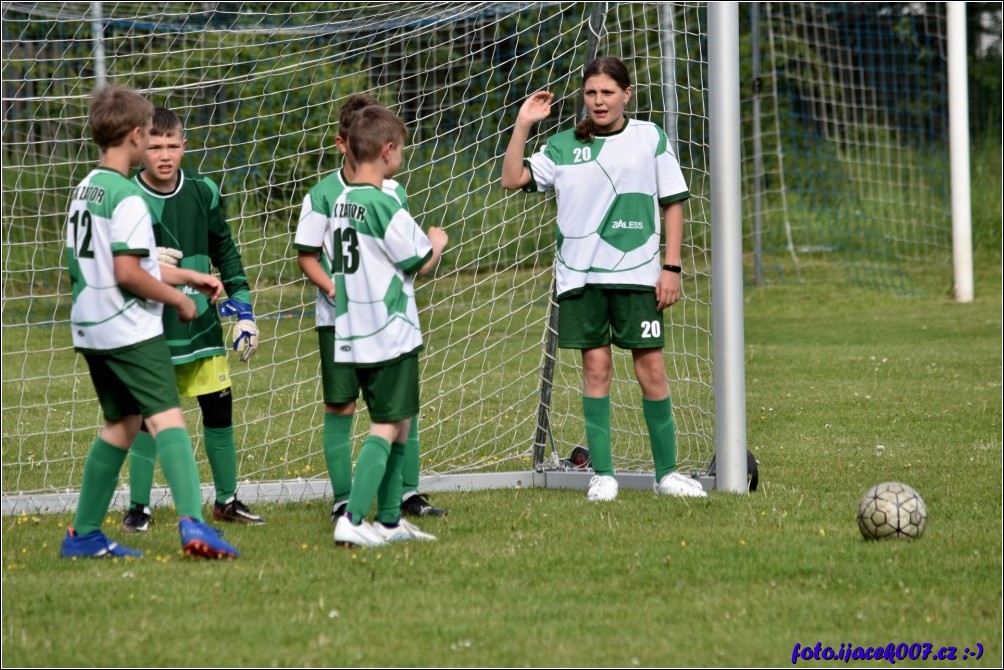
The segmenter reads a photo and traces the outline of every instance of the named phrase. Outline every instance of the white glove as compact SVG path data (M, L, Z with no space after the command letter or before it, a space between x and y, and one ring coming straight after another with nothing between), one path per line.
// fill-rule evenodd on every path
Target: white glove
M229 298L219 303L217 309L220 316L231 316L236 315L238 319L231 332L231 337L234 351L238 352L241 362L248 362L257 350L259 345L259 332L255 323L251 305Z
M176 249L164 247L157 247L157 254L159 263L170 266L177 267L180 261L183 257L183 252Z
M234 326L231 332L231 336L234 350L239 353L239 358L241 362L248 362L257 350L259 346L259 332L256 323L252 320L240 319Z

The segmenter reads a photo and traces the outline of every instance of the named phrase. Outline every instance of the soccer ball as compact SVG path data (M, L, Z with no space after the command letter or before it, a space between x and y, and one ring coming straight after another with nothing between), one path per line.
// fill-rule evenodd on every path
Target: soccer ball
M927 522L927 513L925 504L919 494L912 488L902 483L894 482L885 482L877 485L868 490L860 500L857 515L858 526L865 539L874 540L889 538L918 538L922 536Z

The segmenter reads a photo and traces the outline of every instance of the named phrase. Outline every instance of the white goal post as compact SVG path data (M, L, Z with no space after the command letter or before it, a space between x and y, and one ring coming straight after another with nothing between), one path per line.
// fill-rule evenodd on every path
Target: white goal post
M338 108L352 92L369 92L403 118L410 133L400 180L407 190L409 210L423 226L444 226L452 241L435 276L416 284L426 345L420 364L423 491L519 486L585 488L589 474L570 469L564 459L584 441L579 352L554 349L549 319L555 224L553 197L505 192L498 183L502 159L518 106L532 91L548 88L558 100L551 118L537 127L527 151L575 122L583 66L595 55L614 55L626 61L635 83L630 115L663 124L671 134L693 197L685 205L683 300L666 312L666 359L678 436L680 468L723 490L746 491L745 390L743 381L742 252L738 98L738 3L552 3L490 2L403 3L374 1L337 3L147 2L3 2L3 410L3 515L73 509L85 455L102 422L85 363L73 352L68 325L70 291L61 256L67 193L99 159L86 130L88 96L103 81L131 85L184 119L189 145L183 165L212 177L222 188L228 221L243 253L263 344L248 366L231 357L240 496L249 502L292 501L331 496L321 446L322 409L312 290L300 272L292 244L300 203L307 189L342 163L334 144ZM624 487L651 488L651 454L629 353L617 352L612 397L614 464ZM198 406L185 401L186 415L204 482L211 481L204 455ZM368 426L362 402L354 430L356 448ZM158 469L154 503L169 501ZM116 505L127 503L125 472Z

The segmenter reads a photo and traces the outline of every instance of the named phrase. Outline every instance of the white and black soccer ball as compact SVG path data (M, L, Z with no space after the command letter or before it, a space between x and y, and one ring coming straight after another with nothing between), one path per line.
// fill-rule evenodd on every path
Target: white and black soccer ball
M927 510L924 502L918 493L911 487L899 482L886 482L877 485L868 490L860 500L857 515L858 526L865 539L874 540L890 538L916 539L923 535L927 522Z

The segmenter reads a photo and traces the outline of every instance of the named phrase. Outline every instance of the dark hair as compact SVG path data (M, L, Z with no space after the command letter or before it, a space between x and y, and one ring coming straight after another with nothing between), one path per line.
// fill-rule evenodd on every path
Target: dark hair
M631 87L631 80L626 66L621 60L614 57L604 56L597 58L587 65L583 72L582 84L584 88L589 78L598 75L608 75L624 91ZM576 125L574 133L576 138L581 142L586 143L592 142L596 131L596 127L590 116L586 117Z
M371 162L378 158L385 144L390 142L403 144L407 134L405 125L394 113L384 107L377 105L371 105L358 110L352 116L348 138L348 149L355 161L360 162Z
M96 90L92 95L89 108L89 126L93 140L102 150L121 145L129 133L137 127L145 128L153 113L153 105L136 91L128 87L117 85L109 85Z
M154 111L151 131L151 135L156 136L164 136L169 134L176 133L180 136L184 134L183 125L179 117L173 111L163 108L158 108Z
M349 97L339 110L339 125L338 136L347 141L354 113L366 107L379 105L378 100L369 94L363 93L357 93L349 96Z

